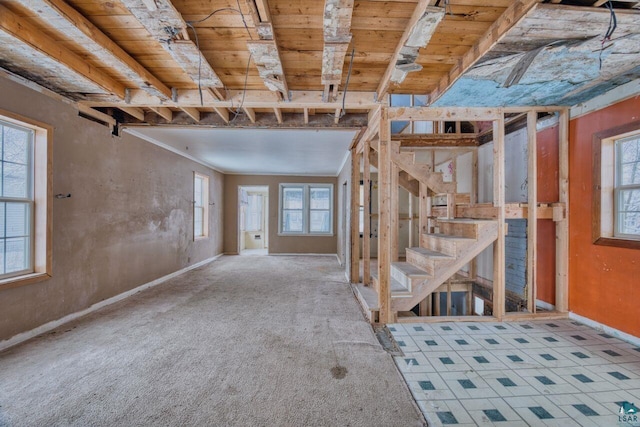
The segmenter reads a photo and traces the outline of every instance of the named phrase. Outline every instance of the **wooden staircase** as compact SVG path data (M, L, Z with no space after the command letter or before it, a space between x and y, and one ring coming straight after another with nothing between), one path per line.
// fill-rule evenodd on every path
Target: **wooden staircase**
M423 183L434 193L456 193L456 182L445 182L443 179L443 174L439 172L434 172L429 165L416 163L415 158L415 153L411 152L404 152L400 151L400 146L398 142L392 141L393 146L391 159L396 165L410 176L402 176L408 183L411 177L418 181Z
M396 312L403 311L408 311L438 289L481 252L495 241L498 236L498 228L497 221L468 219L439 219L439 233L422 235L420 241L420 247L406 248L406 262L395 262L391 264L391 310ZM360 294L358 298L365 301L370 311L375 311L377 304L377 295L373 289L359 285L356 290ZM376 289L378 289L377 276L371 275Z

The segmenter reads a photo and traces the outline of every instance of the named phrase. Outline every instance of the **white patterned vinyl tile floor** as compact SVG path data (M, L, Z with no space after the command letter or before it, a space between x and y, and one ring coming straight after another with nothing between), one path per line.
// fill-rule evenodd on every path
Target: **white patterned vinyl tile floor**
M620 407L626 402L640 408L640 348L636 346L571 320L539 320L509 323L470 322L466 323L392 324L387 326L405 355L394 359L430 426L452 425L463 426L487 425L512 426L640 426L640 415L629 415L630 422L624 422L619 416Z

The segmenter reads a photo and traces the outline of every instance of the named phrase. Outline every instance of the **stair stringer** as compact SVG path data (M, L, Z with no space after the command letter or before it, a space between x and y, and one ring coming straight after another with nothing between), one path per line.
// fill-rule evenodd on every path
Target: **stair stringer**
M443 182L443 174L439 172L433 172L429 166L415 163L415 157L414 153L398 152L392 149L392 160L398 167L406 172L414 178L423 183L435 193L456 193L456 182Z
M448 260L436 260L436 270L434 276L414 285L412 289L412 297L392 298L391 310L396 311L408 311L423 300L440 286L453 276L463 267L477 256L497 239L498 235L498 231L497 221L492 224L484 226L480 236L476 241L470 243L459 249L454 259Z

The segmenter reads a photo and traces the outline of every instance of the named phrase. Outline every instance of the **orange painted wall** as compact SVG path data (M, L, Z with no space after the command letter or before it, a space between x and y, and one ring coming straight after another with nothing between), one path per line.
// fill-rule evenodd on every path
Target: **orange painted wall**
M640 119L640 97L636 97L570 121L569 167L569 195L570 199L569 230L570 236L569 255L569 307L572 312L640 338L640 302L638 298L640 286L640 250L628 249L596 245L591 242L592 208L592 138L594 133Z
M558 144L559 138L558 125L556 125L538 132L537 137L537 199L539 203L550 203L557 202L559 198L558 176L559 172ZM555 282L556 278L555 255L556 248L555 241L555 223L551 220L538 220L537 245L536 281L537 285L537 299L555 305Z

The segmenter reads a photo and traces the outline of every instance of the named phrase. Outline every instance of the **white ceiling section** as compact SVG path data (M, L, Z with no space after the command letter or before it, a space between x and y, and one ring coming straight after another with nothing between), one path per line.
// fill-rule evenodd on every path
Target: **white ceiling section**
M127 127L126 132L228 174L337 176L345 160L357 130L307 130L245 129L166 127Z

